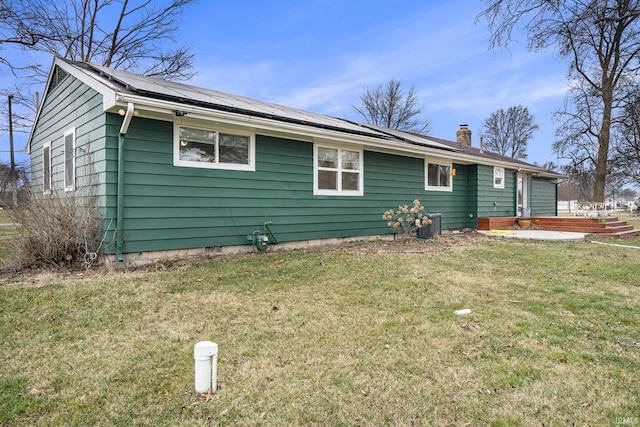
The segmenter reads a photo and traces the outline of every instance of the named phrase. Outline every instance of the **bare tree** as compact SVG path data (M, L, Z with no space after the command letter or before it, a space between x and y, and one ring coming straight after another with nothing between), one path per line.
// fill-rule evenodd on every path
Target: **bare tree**
M634 87L626 98L627 101L623 109L623 114L619 124L616 129L617 130L611 164L611 173L618 176L628 184L633 184L640 187L640 87Z
M545 169L555 171L560 169L560 166L554 162L552 161L548 161L538 166L540 166ZM537 165L536 161L535 163L534 161L534 165Z
M6 205L10 204L11 200L15 201L18 197L18 194L13 194L13 192L27 188L29 183L27 170L25 166L18 164L13 171L10 165L0 161L0 206Z
M517 159L527 159L527 153L526 152L528 143L539 126L534 123L534 117L525 106L518 105L509 107L506 111L503 109L496 110L486 119L483 125L483 149L494 152Z
M93 63L160 77L177 80L190 79L193 56L188 49L181 47L166 52L162 47L168 43L174 44L174 35L177 30L177 17L185 7L195 2L195 0L171 0L163 6L158 6L159 2L151 0L69 0L62 2L55 0L14 0L10 2L0 0L0 16L6 18L0 22L0 45L9 44L74 60Z
M29 23L38 16L32 9L17 7L15 3L4 0L0 0L0 65L4 65L14 72L17 67L8 60L2 53L3 48L9 47L28 48L32 48L38 43L43 40L43 37L37 30L29 28Z
M576 167L568 165L561 168L561 172L568 177L568 179L561 181L558 186L558 198L561 200L589 200L591 197L591 192L593 187L594 171L589 169Z
M391 78L384 87L382 84L372 89L367 87L364 94L360 95L360 105L352 105L353 109L362 116L367 123L377 126L420 134L428 133L430 126L430 122L420 116L423 110L419 105L414 86L405 94L399 81Z
M568 114L571 120L576 118L575 113L582 115L591 114L589 123L585 122L583 132L587 132L586 124L597 143L591 155L595 168L593 201L603 201L610 149L611 128L616 116L616 104L619 99L620 89L639 69L638 56L640 52L640 0L606 0L596 1L574 0L485 0L487 5L477 18L486 19L490 33L490 47L504 46L508 44L515 28L523 27L527 34L529 49L540 50L555 46L561 56L569 61L569 79L577 83L578 97L585 101L584 94L588 94L588 100L598 99L599 107L586 111L576 109ZM575 139L565 139L566 144L555 145L560 155L570 150Z
M166 51L165 46L176 46L174 39L180 13L195 0L24 0L0 0L0 66L9 70L15 79L2 78L1 96L13 95L15 104L13 122L14 132L28 132L37 108L37 97L33 95L33 87L41 87L49 70L37 63L12 63L4 53L9 49L48 54L85 62L89 62L171 80L184 80L192 77L193 56L188 49L180 46ZM4 131L9 120L3 108L0 112L0 132Z

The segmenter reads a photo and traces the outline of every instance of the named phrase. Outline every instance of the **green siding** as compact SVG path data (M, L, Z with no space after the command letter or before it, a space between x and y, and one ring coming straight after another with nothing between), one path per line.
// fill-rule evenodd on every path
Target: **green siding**
M105 179L104 171L105 167L105 116L102 110L102 98L96 91L69 76L47 94L46 101L41 109L30 140L32 187L37 194L43 192L42 147L46 142L51 142L52 190L53 195L96 196L96 202L101 213L100 207L104 206L104 197L99 196L104 193ZM75 192L70 193L64 192L64 132L75 127Z
M466 167L467 199L467 203L469 210L467 227L472 228L477 228L477 220L479 216L478 203L478 165L470 165Z
M531 197L531 208L532 215L539 216L553 216L557 215L557 186L555 181L536 178L532 178L531 183L531 189L530 193Z
M516 203L516 188L517 184L516 171L505 169L505 188L501 189L493 188L493 166L478 165L478 174L477 181L478 197L477 201L479 217L495 217L514 216Z
M468 201L469 185L467 167L458 164L453 192L429 192L424 190L424 160L419 159L364 151L364 196L313 196L313 145L306 142L256 135L256 172L193 168L173 166L172 123L133 117L125 141L124 206L124 252L136 252L247 244L246 236L268 221L276 237L282 242L325 238L380 234L390 232L381 216L385 210L420 199L428 211L442 213L442 228L458 228L474 226L469 217L476 212ZM115 213L117 153L107 155L107 211L111 216ZM107 146L117 151L117 130L121 117L110 115L107 119L109 126ZM113 252L113 245L106 244L106 252Z
M249 244L245 237L269 222L276 236L281 242L381 234L390 232L382 218L382 212L420 199L427 212L442 214L442 229L476 228L478 216L510 216L515 214L516 171L505 170L505 189L493 189L493 168L488 166L454 164L453 192L428 191L424 189L424 159L364 151L364 196L314 196L313 191L313 143L260 135L256 135L256 171L237 171L173 166L173 123L133 117L124 144L124 253ZM118 138L123 117L102 111L102 99L97 92L69 77L47 95L31 140L32 173L34 186L42 186L41 149L43 142L52 141L54 188L63 189L63 132L76 126L76 182L79 193L89 189L99 191L98 206L105 228L103 252L115 254L114 237L116 223ZM539 179L530 186L534 213L555 211L555 183Z

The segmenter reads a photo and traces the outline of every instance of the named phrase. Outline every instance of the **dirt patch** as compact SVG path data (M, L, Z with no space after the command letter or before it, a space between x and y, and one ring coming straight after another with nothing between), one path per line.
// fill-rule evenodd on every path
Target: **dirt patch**
M222 255L209 255L181 260L183 259L162 260L155 263L143 266L120 269L113 269L102 266L95 265L90 269L78 271L72 271L54 268L24 269L8 266L0 267L0 281L7 283L19 283L37 287L68 280L90 280L97 277L114 277L119 274L137 272L142 273L150 271L168 271L183 268L191 263L209 260L243 256L248 257L261 255L261 253L246 253L244 254ZM472 230L463 230L459 231L444 231L442 235L436 235L432 240L410 238L393 241L380 240L376 241L354 241L328 245L316 246L299 250L310 251L338 251L368 253L437 253L454 250L465 250L476 247L482 242L492 238Z
M473 230L464 230L460 231L446 231L441 235L437 235L432 239L420 239L410 238L391 241L358 241L314 248L313 250L355 251L369 253L434 253L453 250L465 250L478 246L481 242L492 238Z

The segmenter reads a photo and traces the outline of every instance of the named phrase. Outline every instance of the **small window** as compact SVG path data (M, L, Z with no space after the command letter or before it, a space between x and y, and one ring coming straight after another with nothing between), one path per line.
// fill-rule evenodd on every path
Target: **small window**
M64 167L65 191L75 191L75 128L72 128L64 133Z
M494 188L503 189L505 188L504 180L504 176L505 172L504 168L498 167L494 167L493 170L493 186Z
M43 184L43 194L50 194L52 186L51 163L51 142L48 142L43 145L42 156L42 162Z
M253 135L212 129L189 127L176 125L174 135L175 140L174 157L174 165L179 166L244 170L255 170L254 161L255 152Z
M425 159L425 189L435 191L452 191L452 180L451 175L452 163L445 160L437 159Z
M316 145L314 148L314 162L315 166L314 181L314 194L319 195L363 195L362 151L325 146L320 146Z

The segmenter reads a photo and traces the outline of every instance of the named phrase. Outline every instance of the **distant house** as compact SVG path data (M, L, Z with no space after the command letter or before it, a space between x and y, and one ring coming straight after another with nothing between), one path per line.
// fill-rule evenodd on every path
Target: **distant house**
M45 194L78 194L89 185L95 190L105 238L101 250L107 260L133 263L161 257L250 248L252 232L268 227L268 238L293 245L337 239L390 235L381 213L419 198L428 211L440 213L442 229L476 228L478 217L516 216L530 211L532 215L555 215L558 173L471 147L471 131L463 125L455 142L378 127L178 83L170 82L94 65L55 58L44 95L28 144L33 188Z

